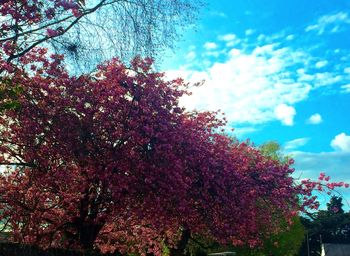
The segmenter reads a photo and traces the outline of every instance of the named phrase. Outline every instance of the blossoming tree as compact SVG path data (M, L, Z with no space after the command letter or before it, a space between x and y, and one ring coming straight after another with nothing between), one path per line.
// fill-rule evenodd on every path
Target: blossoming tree
M178 103L180 97L186 93L187 84L180 79L167 81L161 73L153 72L151 59L136 58L128 68L116 59L99 66L96 74L71 77L61 65L62 57L56 55L46 59L44 49L34 49L20 59L22 66L2 62L2 68L6 70L8 86L20 91L16 96L16 105L3 110L0 119L0 163L7 169L0 177L0 218L11 231L12 239L24 243L35 244L45 248L57 247L87 250L98 249L103 252L131 252L161 254L164 247L170 248L170 255L181 255L189 240L194 236L210 237L221 244L248 244L253 247L259 245L262 235L277 232L281 218L290 220L302 207L317 207L311 192L324 181L324 177L316 182L305 181L297 186L290 175L294 171L288 165L265 156L249 145L237 142L217 132L226 124L213 113L205 112L186 112ZM345 185L338 183L330 183L329 188ZM3 98L0 103L4 104L9 98ZM302 194L303 206L298 205Z

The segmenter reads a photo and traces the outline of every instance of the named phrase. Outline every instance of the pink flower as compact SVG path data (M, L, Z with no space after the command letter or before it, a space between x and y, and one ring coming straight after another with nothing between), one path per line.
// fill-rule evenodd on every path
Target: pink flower
M69 1L65 0L61 0L63 1L59 1L59 5L62 7L63 7L64 10L68 10L70 9L77 8L78 6L78 4L70 0Z
M75 17L78 17L82 15L82 13L79 9L75 8L71 10L73 11L72 12Z
M53 37L59 35L59 32L56 30L50 28L49 27L46 31L47 36L49 37Z
M325 176L325 173L321 172L318 179L320 180L324 180Z
M48 8L45 12L46 16L49 20L53 18L55 15L55 9L53 8Z
M339 208L335 206L333 208L332 206L332 210L335 214L336 213L339 211Z

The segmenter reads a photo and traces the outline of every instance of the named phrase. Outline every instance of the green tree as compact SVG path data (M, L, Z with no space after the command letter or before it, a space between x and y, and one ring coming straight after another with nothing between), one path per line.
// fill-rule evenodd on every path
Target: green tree
M262 250L263 255L286 256L290 256L297 255L298 251L302 244L304 236L305 229L300 220L300 217L293 217L293 223L288 229L286 223L282 223L283 229L282 231L276 234L265 240L264 246Z
M282 163L286 163L288 161L289 157L283 154L279 143L275 141L268 141L259 146L259 149L261 153L265 156L271 157L273 159L278 161Z
M284 256L293 255L297 255L298 251L302 244L304 238L304 234L305 230L301 222L300 217L295 217L292 219L293 223L289 228L287 224L283 219L281 222L281 231L265 239L263 247L255 252L256 254L251 255L273 255L277 256L279 255ZM283 153L281 147L279 143L275 141L269 141L259 146L260 151L263 155L271 158L282 163L287 163L290 158Z
M263 243L261 247L255 248L250 248L247 246L236 247L230 246L223 246L213 241L200 237L196 237L192 238L187 249L189 255L193 255L200 256L215 252L226 251L233 251L237 253L237 255L248 256L268 256L272 255L277 256L292 256L297 255L302 244L304 237L304 227L301 222L299 217L295 217L292 219L293 223L289 226L286 221L281 221L281 231L268 237L263 238Z

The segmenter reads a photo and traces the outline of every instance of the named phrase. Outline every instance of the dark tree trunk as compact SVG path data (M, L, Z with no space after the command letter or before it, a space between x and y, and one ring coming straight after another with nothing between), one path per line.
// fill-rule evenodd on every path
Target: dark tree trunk
M181 256L185 255L185 250L187 246L191 234L189 229L185 229L182 231L181 238L176 245L176 248L171 248L170 251L170 256Z
M93 246L95 241L102 226L103 225L98 225L94 224L84 223L81 227L79 231L80 233L80 243L82 246L84 250L84 251L89 252L93 250Z

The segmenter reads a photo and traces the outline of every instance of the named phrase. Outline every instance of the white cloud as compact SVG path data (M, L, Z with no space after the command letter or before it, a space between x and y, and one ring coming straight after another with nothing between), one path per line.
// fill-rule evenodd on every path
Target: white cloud
M344 81L344 80L343 76L336 73L328 72L325 72L321 73L317 73L312 75L313 83L316 87L327 86L333 85Z
M195 59L196 57L196 53L194 51L190 51L190 53L189 51L185 57L187 61L191 61Z
M340 27L341 26L338 25L334 26L330 32L332 33L336 33L340 31Z
M219 40L226 41L231 41L237 38L235 34L230 33L228 34L227 34L219 36Z
M296 111L294 107L286 105L287 104L281 104L277 106L274 111L277 119L281 121L283 125L290 126L292 126L294 123L294 116L296 115Z
M335 136L335 137L331 142L331 146L336 150L342 151L345 152L350 152L350 136L346 135L344 132Z
M186 69L171 72L182 77L189 82L196 82L205 80L205 84L200 87L195 87L191 89L192 95L183 97L180 103L188 109L207 110L216 110L220 109L225 112L230 123L234 127L249 124L260 124L275 120L279 120L285 125L293 125L293 119L296 113L293 105L307 98L309 93L312 88L308 81L298 81L299 75L292 71L294 66L305 65L309 58L305 53L287 48L279 48L277 44L268 44L256 48L249 52L234 48L227 53L225 61L215 62L208 67L204 67L203 71L198 71Z
M262 34L260 34L257 38L257 39L259 42L263 41L266 37L266 35Z
M222 41L226 42L226 47L231 47L236 45L242 41L235 35L236 34L231 33L227 34L218 36L218 38L221 42Z
M235 127L233 131L234 136L238 137L240 139L244 139L243 137L248 134L255 132L257 132L259 129L255 127L241 127L237 128Z
M202 52L203 60L192 65L177 71L178 75L190 82L206 81L202 87L191 89L192 95L183 97L180 102L188 109L207 110L216 110L220 109L225 112L231 126L249 126L279 120L285 125L293 126L296 113L295 104L308 98L310 90L332 90L336 88L345 92L349 92L350 75L347 79L345 67L349 67L347 61L334 69L330 68L325 72L315 72L315 67L320 67L326 65L326 61L314 57L304 50L286 47L276 39L271 41L269 36L261 35L261 40L258 47L238 38L234 33L220 35L217 40L228 43L239 40L245 44L241 47L237 46L219 49L216 41L206 42L206 48L215 48ZM279 39L286 38L286 32L272 35ZM318 116L310 118L310 123L316 124ZM221 56L213 60L205 57Z
M321 68L325 67L328 63L328 61L326 60L322 60L324 61L318 61L315 65L315 67L319 69L320 68Z
M207 42L204 44L204 48L207 50L212 50L217 48L217 44L213 42Z
M245 30L245 35L248 36L253 34L254 32L254 30L252 29L249 29Z
M274 43L278 42L280 43L284 40L290 40L294 39L294 35L291 35L287 36L285 30L282 30L282 31L272 34L267 35L263 34L259 34L256 39L259 43Z
M307 81L305 82L310 82L314 80L314 76L306 73L305 69L301 68L297 70L298 77L298 81L304 82Z
M312 124L320 124L323 120L322 121L322 116L318 113L316 113L312 115L308 118L307 123Z
M341 92L346 93L350 93L350 84L345 84L347 85L343 85L341 88L344 90Z
M235 49L231 49L229 53L230 56L233 57L239 56L241 53L242 52L238 49L234 48Z
M209 13L211 14L209 15L223 18L227 18L227 16L224 12L214 11L213 11Z
M192 51L196 49L196 46L194 45L190 45L188 48L188 50Z
M350 67L346 67L345 69L344 67L344 73L349 74L350 74Z
M220 53L219 51L208 51L204 53L203 56L208 56L217 57L221 54Z
M226 43L226 47L232 47L238 44L239 43L238 39L237 41L230 41Z
M289 34L286 38L286 40L290 41L294 39L295 37L295 36L291 34L290 36Z
M296 139L286 142L283 147L286 150L293 150L300 147L305 145L309 140L309 138L300 138Z
M320 36L328 30L332 33L337 33L340 29L340 25L345 24L350 24L350 19L347 13L343 12L338 12L338 13L327 15L321 16L317 21L317 23L307 26L305 29L306 32L313 31L317 32Z

